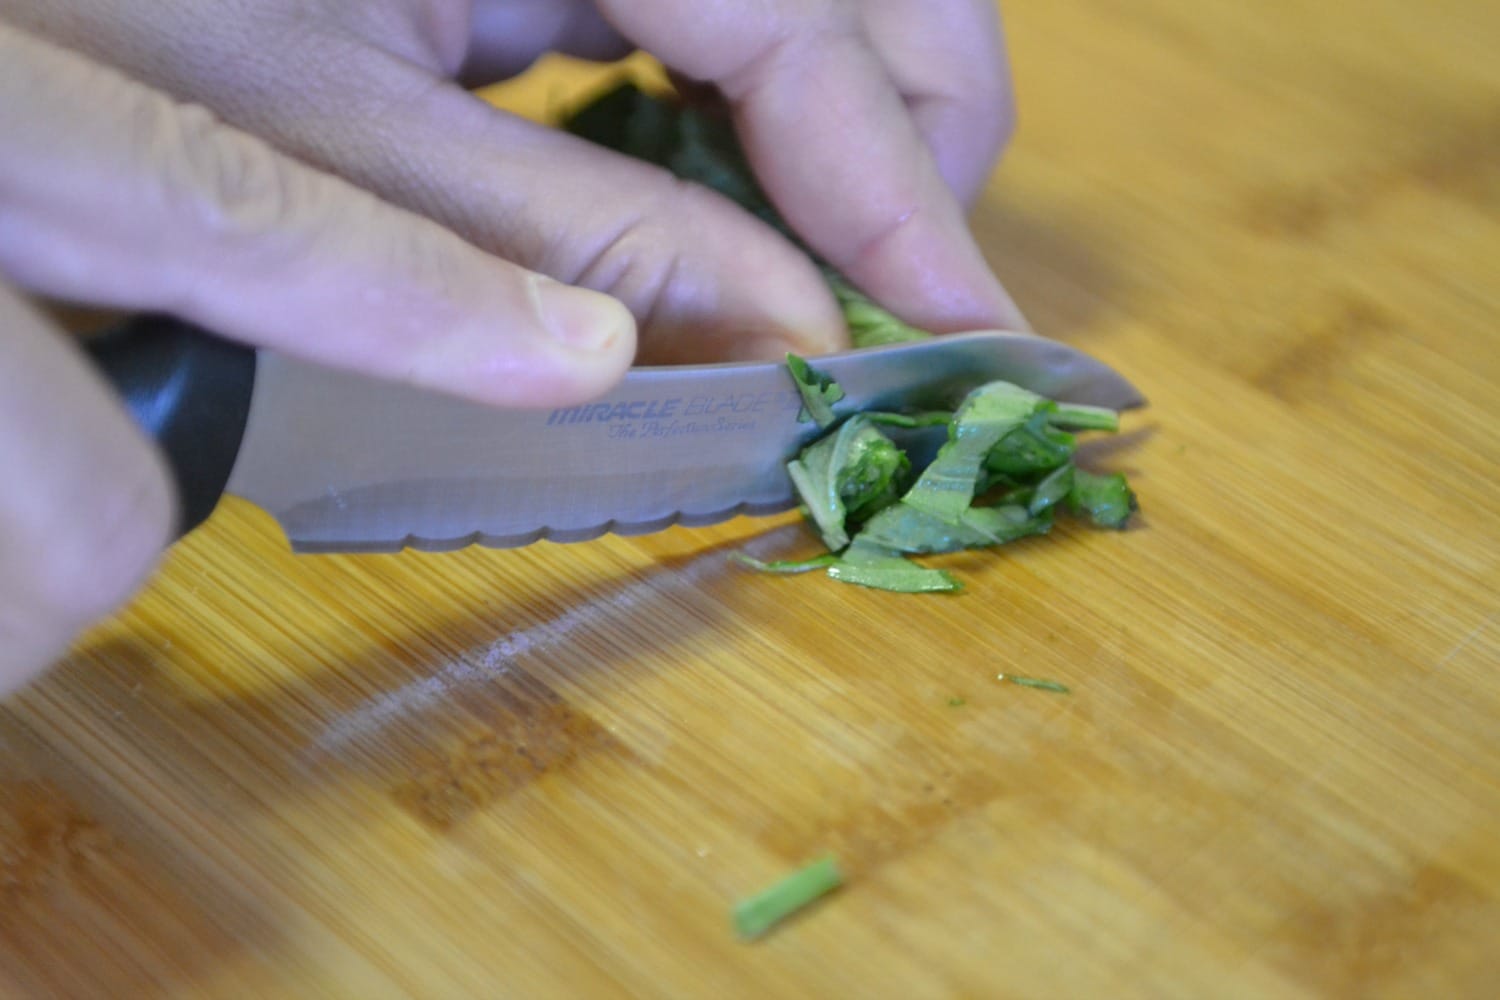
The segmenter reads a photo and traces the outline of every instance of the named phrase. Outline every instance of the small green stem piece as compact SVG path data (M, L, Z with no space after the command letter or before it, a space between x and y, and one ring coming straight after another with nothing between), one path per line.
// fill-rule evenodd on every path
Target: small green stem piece
M825 856L757 894L742 901L735 906L733 916L736 931L744 939L759 938L782 920L805 907L840 886L844 880L832 856Z

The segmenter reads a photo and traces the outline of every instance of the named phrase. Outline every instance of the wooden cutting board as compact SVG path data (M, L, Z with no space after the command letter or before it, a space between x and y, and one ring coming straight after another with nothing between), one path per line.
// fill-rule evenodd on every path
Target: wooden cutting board
M174 551L140 600L83 640L57 671L0 707L0 991L7 996L1216 996L1493 996L1500 979L1500 65L1500 5L1465 2L1090 2L1011 5L1009 25L1023 119L1019 136L974 216L984 247L1037 328L1115 363L1152 397L1119 438L1089 448L1093 465L1129 471L1145 505L1139 526L1121 535L1068 528L1047 539L946 560L969 586L956 598L905 597L737 571L728 552L805 553L813 546L793 516L570 546L366 557L293 557L267 515L233 501ZM846 889L758 945L737 942L727 919L731 902L828 850L848 869ZM553 64L497 98L535 111L588 85L580 70ZM1068 696L996 682L998 672L1055 678Z

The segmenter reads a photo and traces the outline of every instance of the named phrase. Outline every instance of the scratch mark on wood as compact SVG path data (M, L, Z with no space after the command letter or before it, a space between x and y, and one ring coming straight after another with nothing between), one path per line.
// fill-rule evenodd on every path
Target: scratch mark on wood
M1499 616L1500 612L1491 612L1472 630L1450 649L1434 666L1433 673L1441 670L1456 657L1475 643L1478 639Z
M675 571L662 570L620 586L577 606L552 619L516 631L467 652L434 673L373 697L361 706L334 719L311 745L309 756L316 758L332 755L351 744L376 738L382 729L399 720L408 720L424 711L449 703L466 691L479 689L511 674L523 660L579 638L605 618L628 615L650 602L693 590L709 575L726 571L727 553L716 549L696 557ZM776 532L753 540L742 548L751 555L766 555L785 541Z

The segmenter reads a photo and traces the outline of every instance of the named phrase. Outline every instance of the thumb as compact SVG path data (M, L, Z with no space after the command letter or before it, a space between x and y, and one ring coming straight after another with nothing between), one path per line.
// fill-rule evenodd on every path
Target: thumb
M9 138L0 149L0 269L36 292L102 304L172 312L230 337L314 361L510 406L564 405L597 396L622 376L635 352L635 322L622 304L603 294L571 287L486 254L430 220L391 206L348 183L294 161L253 137L221 124L202 108L183 104L74 54L0 24L0 132Z
M20 294L0 279L0 625L0 698L58 657L82 627L114 610L140 585L169 540L174 519L173 493L163 459L136 427L100 377L63 334L27 304Z

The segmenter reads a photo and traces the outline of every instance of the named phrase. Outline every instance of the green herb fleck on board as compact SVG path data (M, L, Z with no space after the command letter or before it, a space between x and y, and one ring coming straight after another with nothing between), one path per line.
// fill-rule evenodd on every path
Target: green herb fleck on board
M830 856L825 856L757 894L738 903L733 909L733 922L738 935L745 939L760 938L778 923L842 885L843 878L835 860Z
M1070 694L1070 688L1056 681L1006 674L998 674L996 680L1021 686L1040 689L1062 694Z
M949 707L964 707L967 703L966 699L961 696L954 696L949 699L948 702Z
M783 560L763 561L743 553L734 553L729 557L734 561L759 572L780 575L794 575L828 567L838 560L833 554L825 554L805 560Z

